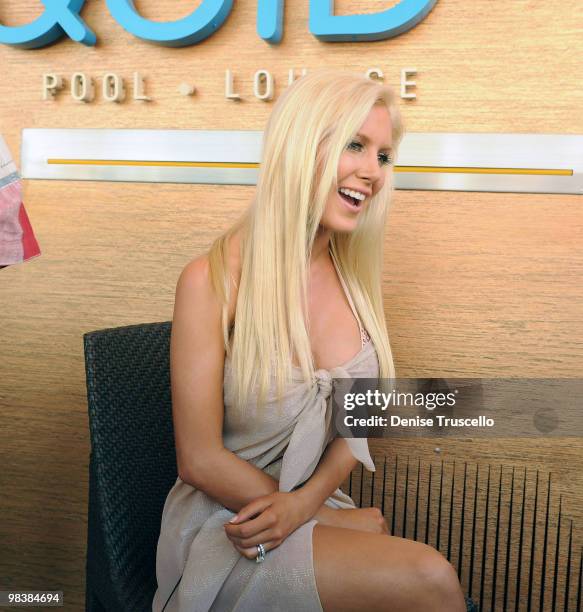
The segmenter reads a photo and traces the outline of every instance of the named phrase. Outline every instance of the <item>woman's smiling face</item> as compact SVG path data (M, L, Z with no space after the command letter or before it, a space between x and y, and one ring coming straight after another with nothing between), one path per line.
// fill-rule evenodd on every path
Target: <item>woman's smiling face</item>
M322 229L337 232L351 232L357 227L359 214L369 205L371 197L378 193L384 184L393 160L392 145L392 127L389 112L384 105L376 104L372 109L355 136L340 156L337 173L338 190L333 190L328 197L320 224Z

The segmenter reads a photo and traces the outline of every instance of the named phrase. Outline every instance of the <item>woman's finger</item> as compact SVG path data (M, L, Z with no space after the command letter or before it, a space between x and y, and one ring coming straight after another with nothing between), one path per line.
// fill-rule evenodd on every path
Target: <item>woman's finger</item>
M256 546L246 548L237 546L234 547L239 551L241 555L251 560L255 560L258 554L258 550ZM279 544L275 541L270 541L263 544L265 550L266 558L269 551L276 547Z
M241 548L250 548L267 541L271 541L277 539L273 536L275 535L271 529L266 529L250 537L243 538L235 536L231 536L227 534L230 540L236 545Z
M230 519L229 523L233 524L237 524L247 520L253 516L261 512L270 505L271 505L272 501L268 496L263 496L254 500L242 508L234 517Z
M272 527L273 518L269 513L263 512L256 518L237 524L225 523L224 525L225 531L228 537L249 538L254 536Z

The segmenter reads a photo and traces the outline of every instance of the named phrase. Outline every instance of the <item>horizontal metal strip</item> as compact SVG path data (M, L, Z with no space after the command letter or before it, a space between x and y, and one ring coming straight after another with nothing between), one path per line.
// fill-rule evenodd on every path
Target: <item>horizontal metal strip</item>
M170 161L120 160L61 159L48 159L46 163L57 165L89 165L112 166L145 166L170 167L240 168L260 168L260 163L249 163L245 164L233 162L192 162ZM573 176L573 170L557 169L498 168L449 167L397 166L393 169L397 172L416 172L449 173L496 174L550 175L565 176Z
M48 159L46 164L61 165L88 165L111 166L143 166L166 167L190 167L213 168L259 168L260 164L256 163L220 162L198 162L176 161L158 161L136 160L102 160L80 159Z
M257 184L261 159L263 133L259 131L93 129L24 129L22 133L22 177L28 179L36 179L223 184ZM455 133L407 133L399 147L394 182L396 189L583 194L583 135Z
M454 173L477 174L503 174L526 175L539 175L562 176L573 176L573 169L540 169L518 168L485 168L463 167L431 167L409 166L395 166L395 172L416 172L439 173Z

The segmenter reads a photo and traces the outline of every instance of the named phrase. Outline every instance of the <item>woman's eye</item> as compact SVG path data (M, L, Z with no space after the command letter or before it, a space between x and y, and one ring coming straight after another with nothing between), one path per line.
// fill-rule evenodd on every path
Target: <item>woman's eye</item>
M388 165L392 163L393 161L392 155L388 153L382 153L378 155L379 162L383 165Z
M391 153L381 153L378 155L378 159L381 166L388 165L393 162L393 158ZM357 141L352 141L345 147L349 150L358 151L363 151L363 144Z

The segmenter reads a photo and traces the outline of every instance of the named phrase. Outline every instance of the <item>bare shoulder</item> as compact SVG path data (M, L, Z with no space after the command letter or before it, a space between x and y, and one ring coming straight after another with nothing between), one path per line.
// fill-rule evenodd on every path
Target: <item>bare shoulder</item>
M185 296L187 300L192 301L192 307L201 315L201 309L210 316L214 315L220 317L222 306L212 284L210 264L208 254L204 254L190 261L181 272L177 285L177 298L179 293ZM239 284L241 273L240 240L236 234L229 242L228 249L227 267L231 281L231 287L228 311L230 324L234 321Z
M175 347L180 347L185 351L192 351L199 347L220 346L222 334L221 329L221 305L212 285L208 257L204 255L189 262L183 269L177 281L174 306L172 333L172 342Z
M210 263L207 255L205 254L190 261L183 269L178 280L177 286L188 292L193 292L205 294L209 297L212 292L212 287L210 273Z
M174 311L174 316L183 315L190 319L194 318L199 321L204 320L208 325L209 319L220 317L220 304L212 286L208 257L204 255L189 262L183 269L177 281Z

